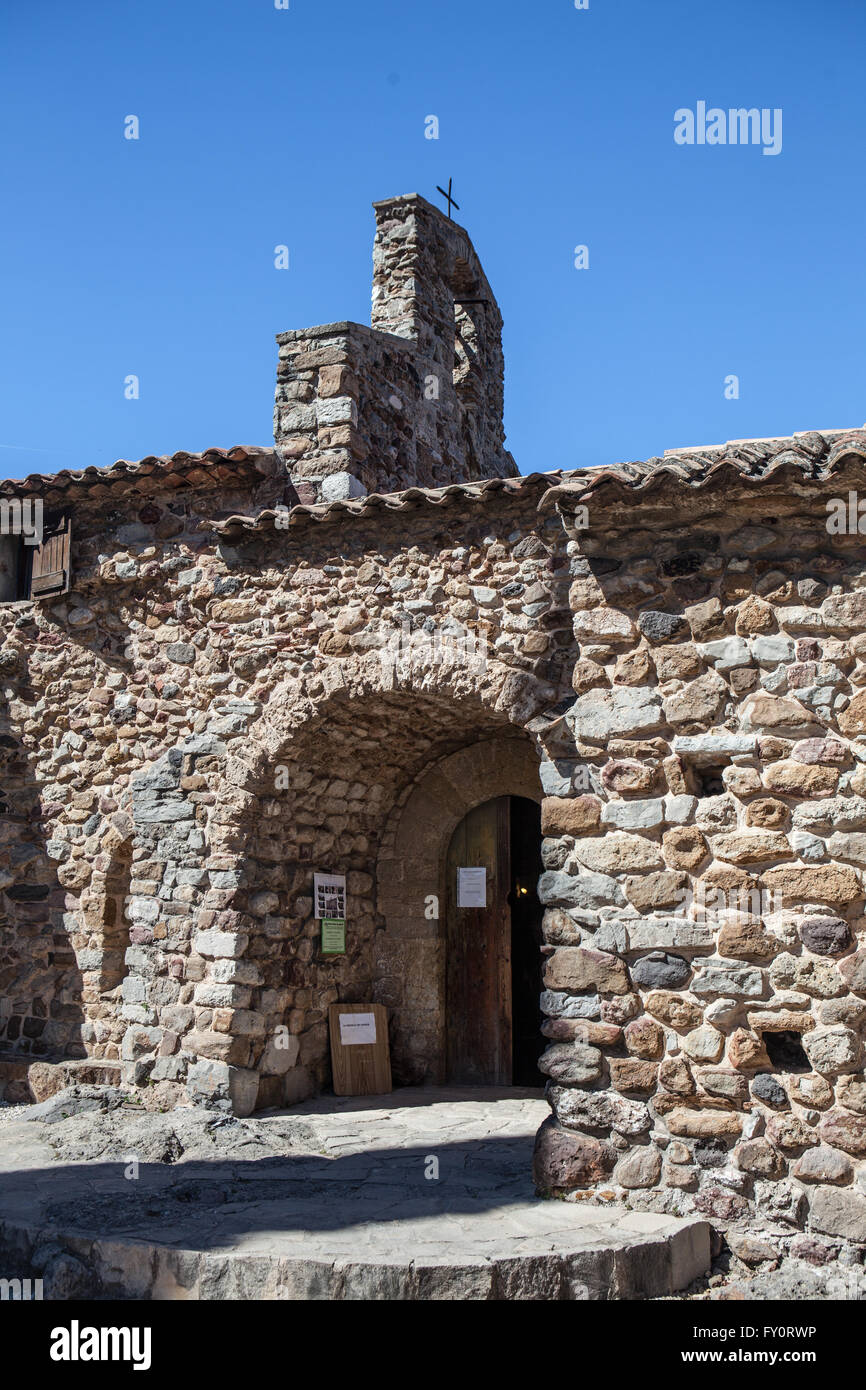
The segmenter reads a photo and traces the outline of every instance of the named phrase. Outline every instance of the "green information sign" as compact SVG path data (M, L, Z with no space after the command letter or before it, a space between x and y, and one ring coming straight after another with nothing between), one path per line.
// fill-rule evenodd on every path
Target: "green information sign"
M345 919L333 918L322 918L321 923L321 949L323 954L329 955L344 954L346 950L346 924Z

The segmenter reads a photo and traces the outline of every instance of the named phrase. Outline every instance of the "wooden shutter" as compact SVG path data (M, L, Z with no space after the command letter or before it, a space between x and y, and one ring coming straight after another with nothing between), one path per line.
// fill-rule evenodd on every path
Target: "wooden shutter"
M30 554L29 573L25 596L33 599L65 593L70 587L71 517L68 513L45 517L42 543L35 547L27 547Z

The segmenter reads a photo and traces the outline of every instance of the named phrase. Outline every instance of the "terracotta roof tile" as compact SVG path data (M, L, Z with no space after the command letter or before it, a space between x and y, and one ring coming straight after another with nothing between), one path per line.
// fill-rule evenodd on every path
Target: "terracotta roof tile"
M751 486L776 478L801 484L829 479L845 461L856 460L866 466L866 427L845 430L809 431L789 437L729 441L725 444L672 451L645 461L622 462L580 470L562 470L448 485L436 488L411 487L403 491L314 505L298 504L290 509L289 527L433 507L445 510L457 504L486 503L500 494L516 495L528 489L541 492L540 506L547 508L559 502L581 503L601 496L634 491L648 496L665 488L720 490L732 484ZM100 497L117 487L132 486L152 478L169 487L218 486L258 480L285 467L274 447L236 447L226 450L210 448L198 454L180 451L170 456L150 456L134 462L121 460L108 467L30 475L22 480L0 480L0 496L38 495L57 501L83 493ZM229 538L275 530L276 511L268 508L255 515L238 515L200 522L200 528Z
M543 496L542 505L546 508L566 499L579 505L604 494L629 491L649 495L671 486L695 490L721 490L730 485L760 485L774 479L802 484L830 479L845 460L859 460L866 464L866 428L824 433L806 432L785 438L730 441L724 445L674 452L642 462L612 464L566 475Z
M578 504L605 493L633 491L647 495L668 487L709 490L736 484L753 485L788 474L798 482L816 482L831 476L844 460L866 460L866 427L859 429L803 433L788 437L729 441L725 444L675 451L643 461L624 462L578 470L562 470L434 488L412 487L403 491L317 505L298 505L290 511L289 527L379 513L405 512L423 507L446 508L456 503L486 502L502 492L511 495L528 488L541 491L540 507L546 508L566 499ZM230 538L275 530L276 511L266 510L254 516L236 516L201 523L201 527Z
M562 479L571 475L557 471L505 478L494 478L477 482L453 484L437 488L411 487L403 491L387 494L371 494L362 498L311 505L296 505L289 513L289 528L317 522L336 521L351 516L384 514L413 511L427 506L446 509L455 504L485 501L495 493L516 494L529 488L543 492ZM274 531L277 512L268 508L254 516L235 515L221 520L203 521L199 528L232 538L250 533Z
M80 471L64 470L51 474L32 474L21 480L0 480L0 496L50 495L58 498L66 494L72 496L83 491L103 495L105 489L138 482L153 477L170 487L186 487L193 485L228 483L273 473L275 464L282 469L282 464L274 448L236 446L228 450L210 448L198 453L179 451L170 456L149 456L137 461L120 460L105 468L93 466Z

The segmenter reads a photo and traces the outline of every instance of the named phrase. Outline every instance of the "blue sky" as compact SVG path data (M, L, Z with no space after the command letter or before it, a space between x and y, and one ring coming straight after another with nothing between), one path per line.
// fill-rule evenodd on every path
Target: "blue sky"
M565 0L296 0L284 11L268 0L4 0L0 17L0 159L3 325L0 353L0 475L10 477L189 449L270 442L277 331L347 318L369 323L373 200L416 190L431 199L448 176L505 317L507 443L523 472L643 458L677 446L866 421L864 105L862 87L866 8L860 0L745 0L590 0L586 11ZM783 151L766 157L759 146L677 146L674 111L698 104L783 109ZM290 270L273 268L277 244L290 247ZM140 140L123 139L124 117L140 119ZM429 114L440 118L439 141L423 137ZM573 267L577 244L589 247L589 269ZM140 399L123 396L129 374L140 378ZM739 399L725 399L725 378L739 377Z

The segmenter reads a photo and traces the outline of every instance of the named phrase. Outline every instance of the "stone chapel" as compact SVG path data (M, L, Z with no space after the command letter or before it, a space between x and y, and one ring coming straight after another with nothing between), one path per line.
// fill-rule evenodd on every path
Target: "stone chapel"
M670 451L660 458L570 472L518 469L504 445L501 313L466 232L419 195L376 203L372 324L336 323L279 334L274 445L187 453L0 482L0 504L43 502L42 544L5 534L0 543L0 788L0 1086L9 1100L40 1099L72 1080L124 1082L153 1110L194 1103L248 1113L294 1104L330 1085L329 1005L372 1002L386 1008L395 1085L546 1085L551 1112L536 1141L539 1192L620 1199L645 1209L733 1218L749 1212L866 1242L866 556L859 522L866 430L834 429ZM346 951L327 955L313 900L314 873L346 876ZM461 906L455 887L459 866L486 868L486 906Z

